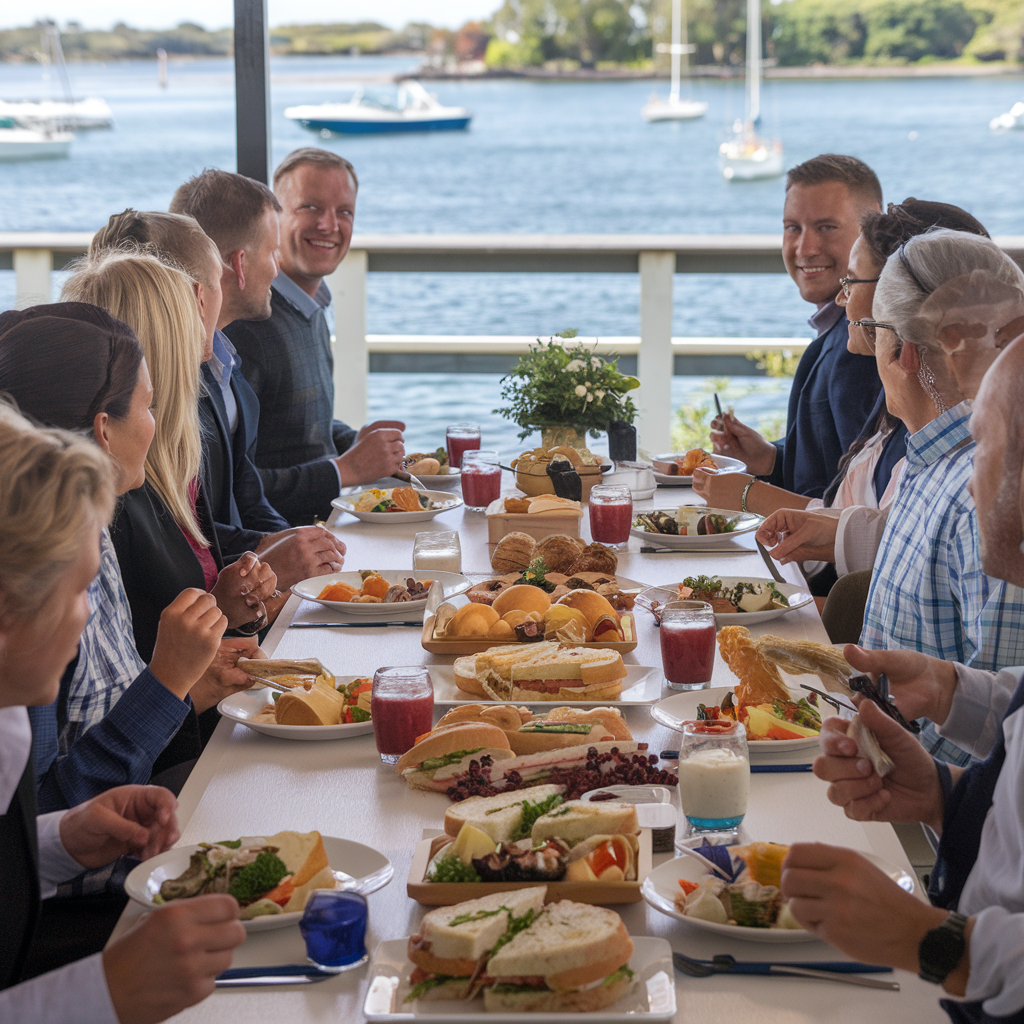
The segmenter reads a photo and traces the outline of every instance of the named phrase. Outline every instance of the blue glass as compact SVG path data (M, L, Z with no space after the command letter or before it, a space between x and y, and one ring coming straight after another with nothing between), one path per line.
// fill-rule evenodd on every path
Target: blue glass
M687 815L687 820L695 831L728 831L738 828L739 824L743 821L744 815L740 815L735 817L713 819L692 817Z
M366 898L359 893L347 891L316 890L310 897L299 925L304 940L309 961L326 971L341 972L355 968L366 961L365 934L368 914Z

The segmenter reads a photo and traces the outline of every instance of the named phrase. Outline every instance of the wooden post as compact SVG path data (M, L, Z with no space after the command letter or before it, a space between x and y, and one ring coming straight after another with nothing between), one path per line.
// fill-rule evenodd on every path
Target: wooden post
M16 249L13 254L13 266L16 277L16 295L15 306L19 309L34 305L49 303L51 299L51 286L52 252L47 249Z
M674 252L640 252L639 257L640 289L640 343L638 357L638 376L641 382L637 403L640 409L638 424L638 443L652 454L671 450L672 388L673 364L672 339L673 285L676 257Z
M271 146L269 80L269 36L267 6L266 0L234 0L234 59L235 67L237 172L268 184L271 165Z
M335 398L335 416L358 429L366 422L369 360L366 338L366 321L368 254L365 250L350 250L335 272L326 279L332 294L335 325L333 339Z

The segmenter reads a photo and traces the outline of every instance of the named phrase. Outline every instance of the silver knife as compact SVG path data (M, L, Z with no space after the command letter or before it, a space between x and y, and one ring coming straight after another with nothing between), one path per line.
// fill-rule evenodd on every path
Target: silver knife
M770 974L799 976L891 991L900 991L900 984L896 982L883 981L854 974L843 974L806 968L778 965L771 965Z
M220 987L232 987L307 984L320 982L334 976L332 972L323 971L313 966L301 965L284 965L277 967L236 968L225 971L215 979L215 986Z
M780 583L787 583L788 581L782 576L773 560L762 543L755 537L755 542L760 553L773 578Z
M444 601L444 592L443 587L440 581L435 580L429 587L426 601L425 614L425 618L435 614L437 610Z
M390 621L368 622L295 622L289 624L288 629L317 628L377 628L393 626L411 626L422 627L422 621L392 620Z

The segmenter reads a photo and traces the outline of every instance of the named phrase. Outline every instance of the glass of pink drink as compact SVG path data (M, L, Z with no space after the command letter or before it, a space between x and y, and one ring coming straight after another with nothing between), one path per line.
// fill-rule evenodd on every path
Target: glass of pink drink
M660 637L664 676L670 688L685 691L707 688L710 684L714 667L716 640L716 627L713 609L709 604L699 601L679 601L666 604L662 611Z
M498 453L494 451L475 450L464 453L460 480L463 497L467 509L471 511L484 511L490 503L501 496L501 470Z
M481 446L481 426L467 423L449 425L446 430L446 441L450 466L457 469L461 468L463 453L470 450L478 450Z
M589 498L589 511L591 535L594 541L616 548L624 547L628 543L632 521L632 496L628 487L615 485L597 485L592 488Z
M374 674L371 696L371 712L377 748L383 763L393 765L415 744L417 737L430 731L432 727L434 697L431 680L425 667L383 667Z

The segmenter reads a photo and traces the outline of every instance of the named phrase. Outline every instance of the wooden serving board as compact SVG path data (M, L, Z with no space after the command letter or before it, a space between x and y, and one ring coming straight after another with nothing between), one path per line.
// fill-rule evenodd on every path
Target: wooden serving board
M637 861L638 877L636 881L611 882L505 882L433 883L424 881L434 838L425 838L416 845L407 883L407 892L409 897L426 906L448 906L496 893L534 887L543 884L547 886L547 903L565 899L583 903L601 905L635 903L642 901L640 887L652 869L652 843L650 829L640 829Z
M435 615L429 615L425 620L421 636L422 647L430 653L455 656L480 653L497 646L505 646L517 642L484 637L476 638L469 637L449 639L437 639L433 634ZM631 612L621 613L631 618L634 639L629 641L567 643L567 646L614 650L623 653L633 652L637 647L635 618ZM529 646L529 642L519 642L524 647Z

